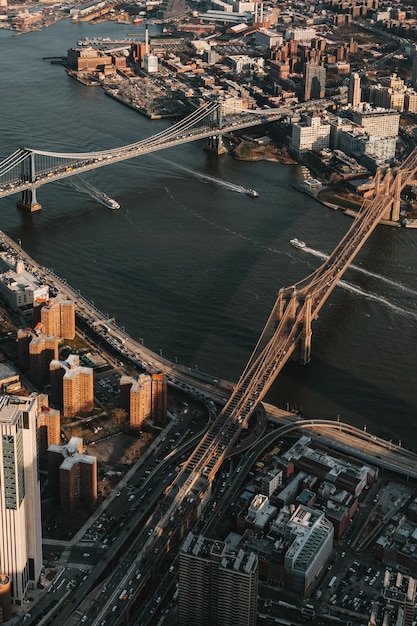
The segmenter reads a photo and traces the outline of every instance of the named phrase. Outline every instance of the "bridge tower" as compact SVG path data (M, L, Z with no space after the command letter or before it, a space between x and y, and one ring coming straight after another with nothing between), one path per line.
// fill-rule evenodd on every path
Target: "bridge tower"
M37 202L36 193L36 188L34 187L31 189L22 190L20 198L17 202L17 207L25 210L31 212L35 212L41 209L41 204Z
M302 318L300 338L291 359L297 361L304 366L310 362L311 354L312 326L312 305L311 296L309 293L303 299L294 284L290 295L287 287L279 290L276 309L276 320L278 325L286 311L288 311L292 323L294 323L301 310L303 314Z
M383 172L381 168L379 167L376 172L374 178L374 194L375 196L378 194L381 185Z
M381 219L399 223L400 218L401 198L401 192L403 184L403 173L399 170L393 173L394 172L390 169L386 171L386 172L381 185L379 187L379 192L383 187L383 193L391 198L386 210L382 213ZM392 183L394 183L394 192L392 195Z
M223 136L221 132L222 126L222 104L220 103L214 114L212 114L210 123L212 127L217 129L217 132L209 137L205 146L205 150L220 155L226 153L227 149L224 145L223 140Z
M311 294L307 294L304 304L304 315L299 350L299 364L305 365L310 362L311 354L311 344L312 332L311 323L312 319L311 302Z
M32 187L28 189L22 190L20 198L17 203L17 207L25 210L31 212L35 212L41 209L41 204L37 202L36 192L36 188L33 184ZM30 171L29 175L25 174L24 175L29 182L34 183L36 178L35 161L35 153L31 151L30 156Z

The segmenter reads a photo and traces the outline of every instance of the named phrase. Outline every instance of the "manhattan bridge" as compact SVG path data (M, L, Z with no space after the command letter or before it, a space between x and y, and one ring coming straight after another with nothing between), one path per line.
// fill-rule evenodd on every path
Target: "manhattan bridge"
M139 156L200 139L208 139L208 149L218 154L225 151L222 140L223 134L277 120L290 112L289 106L275 111L251 111L224 116L222 103L215 103L205 103L183 119L154 135L131 144L111 149L91 152L69 153L62 153L26 148L19 148L0 163L0 198L20 192L20 198L17 203L18 207L33 212L39 210L41 206L37 199L37 189L45 184Z

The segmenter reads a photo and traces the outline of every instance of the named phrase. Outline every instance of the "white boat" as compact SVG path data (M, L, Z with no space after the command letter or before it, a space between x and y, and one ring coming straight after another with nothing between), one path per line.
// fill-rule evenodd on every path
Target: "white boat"
M120 204L115 200L104 194L102 200L105 205L113 210L120 209Z
M251 188L247 188L249 189L246 189L246 194L252 197L259 197L259 193L255 190Z
M301 249L306 247L306 246L305 242L296 238L294 238L290 240L290 244L297 248Z

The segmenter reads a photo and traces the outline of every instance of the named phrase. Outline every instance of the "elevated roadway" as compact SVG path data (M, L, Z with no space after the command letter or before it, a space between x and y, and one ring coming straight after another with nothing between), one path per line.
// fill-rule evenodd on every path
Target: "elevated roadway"
M90 609L86 609L87 618L86 623L99 626L105 618L107 624L137 624L138 614L131 621L129 604L145 590L147 580L140 577L136 580L137 572L149 572L176 531L182 525L184 534L198 516L195 509L206 491L211 491L210 481L202 481L199 485L195 484L187 499L175 507L170 506L171 490L175 490L175 481L173 481L169 492L163 498L159 498L160 504L150 516L146 524L139 529L131 524L132 543L129 553L119 562L112 575L117 583L107 595L105 604L98 609L93 603ZM292 422L283 425L278 422L275 430L266 434L253 445L252 449L242 456L228 482L227 488L222 499L217 503L216 516L225 511L239 489L243 487L246 476L255 462L282 437L292 432L305 431L319 439L318 433L326 431L329 441L336 444L343 434L343 448L346 453L360 458L364 461L388 470L399 471L413 478L417 478L417 455L404 450L370 434L338 421L318 420L301 420L294 416L286 415ZM129 589L133 597L129 600L120 600L119 596L124 589ZM214 523L210 523L204 526L204 532L210 533ZM141 616L141 625L148 623L145 616ZM152 614L147 617L152 619ZM132 553L135 557L132 561Z
M84 153L63 153L26 148L17 150L0 163L0 198L28 190L32 191L43 185L112 164L193 141L223 134L273 121L290 112L290 107L267 112L260 111L249 114L237 114L224 117L219 116L220 104L212 103L199 108L186 118L150 137L131 144L107 150Z
M222 115L222 102L207 102L184 119L149 137L130 144L109 149L90 152L57 152L21 147L0 162L0 198L21 192L23 199L25 192L33 193L25 201L36 204L36 190L45 184L80 174L126 160L193 141L214 137L277 120L290 114L293 115L309 109L316 110L331 105L331 100L324 99L315 101L307 105L287 105L269 110L246 110L236 114Z

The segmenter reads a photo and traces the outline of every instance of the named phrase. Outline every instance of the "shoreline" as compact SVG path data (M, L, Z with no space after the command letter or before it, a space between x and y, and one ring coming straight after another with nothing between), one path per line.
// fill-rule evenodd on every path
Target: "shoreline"
M360 213L360 207L356 211L353 207L344 206L340 203L333 202L320 198L320 194L322 191L326 191L332 195L335 200L343 200L340 194L332 193L329 189L329 187L321 188L316 192L312 191L303 185L303 183L295 183L291 186L298 191L307 195L315 200L322 205L335 211L339 210L349 217L356 218ZM417 228L417 219L412 221L402 220L396 221L381 219L380 224L400 228Z
M355 218L360 212L363 203L363 199L359 198L348 198L339 190L333 190L319 181L321 184L318 189L313 190L307 186L304 182L291 184L294 189L309 196L325 207L335 211L339 210L349 217ZM241 139L238 145L234 147L231 151L232 156L237 160L250 162L265 161L276 162L285 165L303 165L294 159L289 155L278 152L279 149L271 146L259 146L249 141ZM381 224L390 226L417 229L417 219L412 219L403 217L398 221L380 219ZM331 197L325 199L320 196L324 191ZM248 154L241 155L242 147Z

